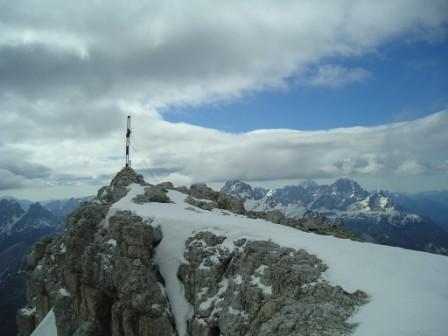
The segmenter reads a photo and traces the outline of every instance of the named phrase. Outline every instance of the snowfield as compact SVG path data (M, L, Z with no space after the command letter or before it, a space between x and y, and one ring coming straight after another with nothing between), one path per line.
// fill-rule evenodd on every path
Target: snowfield
M331 284L342 286L347 292L353 292L358 289L365 291L370 297L370 302L360 308L349 321L360 324L353 333L358 336L441 336L448 335L448 257L375 244L356 242L349 240L303 232L289 227L257 219L251 219L222 210L205 211L183 202L187 195L174 191L169 191L168 195L174 203L146 203L140 206L132 201L135 196L143 193L143 186L131 185L128 195L113 205L108 216L118 210L129 210L142 217L155 219L151 225L162 227L163 238L156 250L156 260L166 283L166 290L174 314L179 335L186 335L186 322L192 310L184 295L183 285L177 278L178 267L184 261L183 254L186 240L195 232L206 230L228 237L223 244L232 250L234 246L232 242L242 238L253 240L270 240L282 246L305 250L318 256L329 268L324 275ZM50 332L41 331L44 323L48 326L51 319L54 325L54 315L51 310L32 336L54 335Z
M56 325L55 316L53 310L54 309L51 309L30 336L57 336L57 332Z

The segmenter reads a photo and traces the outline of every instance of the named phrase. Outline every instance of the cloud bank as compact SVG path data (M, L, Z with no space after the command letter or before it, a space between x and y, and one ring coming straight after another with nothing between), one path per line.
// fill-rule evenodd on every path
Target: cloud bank
M132 140L132 164L150 178L160 179L161 174L179 183L224 181L228 179L259 180L322 178L376 176L394 176L398 179L405 176L448 174L448 134L448 110L418 120L373 127L357 127L336 129L324 131L300 131L283 129L273 130L260 130L238 134L233 134L181 123L170 123L157 116L149 117L143 114L134 118L134 134ZM39 162L43 156L54 175L53 180L61 180L57 173L64 173L62 180L87 183L107 182L108 175L118 170L123 164L123 157L111 155L122 149L124 130L110 138L94 143L88 139L74 142L66 140L53 145L56 150L49 152L45 143L27 146L30 162ZM16 166L9 169L10 175L20 176L26 179L36 181L49 175L49 171L36 164L26 170ZM84 176L87 171L95 172L90 179ZM3 188L11 188L11 182Z
M261 180L287 179L324 178L344 176L364 176L444 174L448 173L447 159L448 155L448 135L445 131L448 127L448 110L418 120L368 128L359 127L336 129L325 131L263 130L240 134L230 134L184 124L173 124L160 120L145 126L138 126L136 132L148 132L150 136L139 139L145 149L140 155L144 158L148 158L151 165L176 169L182 174L193 177L194 180L221 181L228 179ZM136 166L146 164L141 158L136 158Z

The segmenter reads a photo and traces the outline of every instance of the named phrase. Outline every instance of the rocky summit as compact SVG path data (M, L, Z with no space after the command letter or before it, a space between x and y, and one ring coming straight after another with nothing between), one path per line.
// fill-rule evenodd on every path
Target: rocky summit
M204 185L176 188L170 183L149 186L132 168L124 168L115 176L110 185L100 189L95 200L83 203L68 219L63 233L36 243L26 260L27 304L17 314L19 335L99 336L176 335L206 336L293 335L302 336L333 335L362 335L383 334L387 330L396 336L403 329L406 335L417 335L426 329L417 328L412 321L403 326L402 322L420 313L434 330L440 330L444 321L428 307L446 307L446 303L427 301L446 295L446 288L438 284L439 275L446 276L448 263L445 258L420 253L418 260L420 271L415 277L415 288L402 285L410 270L409 258L416 257L417 252L387 248L363 242L343 229L325 224L321 218L290 219L278 212L247 211L239 198L213 190ZM389 261L395 261L398 266L394 274L382 263L372 263L373 255L381 255ZM418 280L429 266L435 276L424 284ZM404 310L397 309L398 297L413 303ZM394 310L398 316L392 318L383 312L389 309ZM442 288L442 293L433 292Z

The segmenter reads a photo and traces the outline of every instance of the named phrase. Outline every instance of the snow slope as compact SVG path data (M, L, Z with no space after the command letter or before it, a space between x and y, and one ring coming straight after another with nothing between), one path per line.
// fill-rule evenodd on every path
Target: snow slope
M153 225L161 225L164 239L157 248L157 259L167 286L167 291L176 319L176 323L180 335L185 335L186 321L190 313L190 307L183 294L183 287L177 278L177 268L183 262L184 242L194 231L209 230L227 237L225 243L233 249L233 241L244 237L253 240L271 240L280 245L298 249L302 248L322 259L330 268L325 274L330 283L340 285L347 291L363 290L371 296L371 302L361 308L352 318L352 322L359 322L355 335L364 336L391 335L397 336L406 335L442 336L448 334L448 257L367 243L362 243L326 236L307 233L288 227L261 220L255 220L216 209L211 212L198 209L194 211L188 210L189 204L183 203L186 195L175 191L169 191L169 196L176 204L154 203L136 204L131 200L138 194L143 193L143 187L133 184L128 195L113 205L110 211L121 210L130 210L143 217L154 218Z
M57 336L57 332L56 325L55 316L53 310L54 309L51 309L44 318L38 326L33 332L30 336Z

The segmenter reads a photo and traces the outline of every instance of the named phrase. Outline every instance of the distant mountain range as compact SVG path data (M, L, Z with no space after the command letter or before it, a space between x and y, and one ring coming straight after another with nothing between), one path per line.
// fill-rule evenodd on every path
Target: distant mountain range
M62 200L55 200L37 203L26 200L18 200L11 198L0 199L0 323L0 335L16 335L15 311L25 303L25 290L24 275L21 270L24 259L33 244L44 237L52 235L62 229L67 215L79 206L81 202L90 198L73 198Z
M239 181L228 181L221 190L242 200L247 210L264 211L271 211L278 210L290 218L312 217L320 215L325 216L328 222L339 224L368 240L376 243L442 254L448 254L448 233L434 222L433 218L437 218L441 222L447 223L444 219L444 213L448 214L447 207L442 204L448 199L443 197L443 193L432 193L411 195L381 191L370 192L362 188L356 181L348 179L339 179L331 185L319 185L312 181L307 181L301 184L275 189L252 188L249 184ZM438 197L439 201L434 200Z
M408 209L415 213L429 218L441 227L448 232L448 191L432 191L432 192L408 193L398 193L388 192L387 195L395 201L399 205L406 209Z

